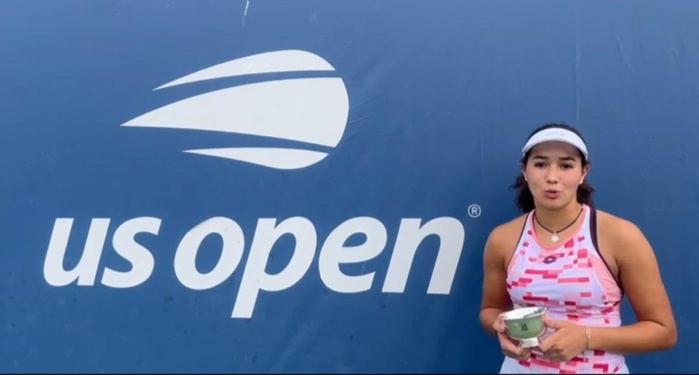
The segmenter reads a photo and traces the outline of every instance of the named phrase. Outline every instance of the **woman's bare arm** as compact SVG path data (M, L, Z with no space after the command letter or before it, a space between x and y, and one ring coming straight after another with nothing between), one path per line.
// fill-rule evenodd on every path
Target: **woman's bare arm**
M610 246L619 270L619 278L637 318L636 323L614 328L610 327L591 328L592 335L590 342L592 348L621 354L646 352L669 349L677 343L677 333L676 324L670 302L663 283L656 257L651 246L642 232L635 224L619 218L608 216L600 226L600 230L604 230L606 246Z
M510 230L506 227L512 224L505 224L494 229L489 236L484 249L484 273L482 291L482 298L479 319L484 329L495 337L496 333L493 329L493 325L500 313L511 309L511 302L506 287L506 262L510 259L506 255L509 244L509 250L514 250L515 241L508 237Z

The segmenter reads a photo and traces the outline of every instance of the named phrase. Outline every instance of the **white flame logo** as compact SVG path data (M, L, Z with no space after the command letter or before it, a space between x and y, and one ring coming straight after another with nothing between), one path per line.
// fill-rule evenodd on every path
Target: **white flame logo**
M342 138L346 127L349 111L348 93L342 79L338 77L322 77L318 78L299 78L269 81L226 88L191 97L156 109L126 122L121 126L171 128L236 133L309 143L329 147L336 147ZM156 90L189 83L220 78L273 72L334 71L333 67L324 59L312 53L296 50L283 50L253 55L225 62L190 74L160 86ZM232 147L183 150L185 152L231 159L278 169L297 169L307 167L324 159L329 154L320 151L295 148L269 147Z

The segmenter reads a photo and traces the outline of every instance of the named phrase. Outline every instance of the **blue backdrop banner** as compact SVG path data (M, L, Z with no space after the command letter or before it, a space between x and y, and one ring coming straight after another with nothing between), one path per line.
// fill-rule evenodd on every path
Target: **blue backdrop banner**
M478 320L481 293L483 244L492 228L517 214L509 188L517 173L521 147L532 129L547 122L564 122L577 126L588 140L592 160L591 178L599 208L636 222L654 246L678 322L679 342L673 350L628 358L631 372L692 372L699 334L693 299L699 292L699 256L693 243L699 208L699 26L697 1L348 1L162 0L117 2L4 0L0 2L1 204L2 224L0 372L497 372L503 357L496 340L483 332ZM636 319L627 302L622 310L626 323Z

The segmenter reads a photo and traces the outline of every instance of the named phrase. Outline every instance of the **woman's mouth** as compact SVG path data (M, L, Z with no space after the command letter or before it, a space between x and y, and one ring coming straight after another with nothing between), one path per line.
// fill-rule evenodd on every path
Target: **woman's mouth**
M555 199L559 197L560 193L559 191L555 190L545 190L544 193L545 197L549 199Z

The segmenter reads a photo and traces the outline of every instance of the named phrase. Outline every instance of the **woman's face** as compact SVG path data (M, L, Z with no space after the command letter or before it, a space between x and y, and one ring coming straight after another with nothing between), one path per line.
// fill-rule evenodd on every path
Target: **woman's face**
M583 181L589 169L589 165L583 167L580 152L573 146L563 142L552 141L540 144L531 149L528 159L523 167L523 173L533 197L537 207L549 209L560 209L577 202L577 188Z

